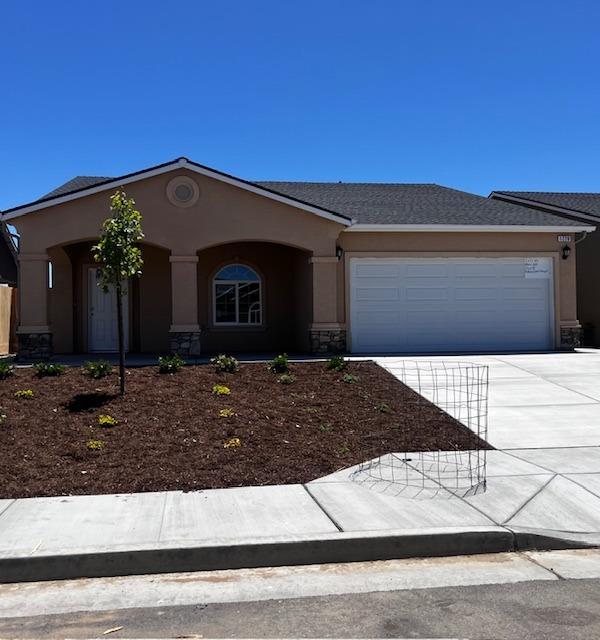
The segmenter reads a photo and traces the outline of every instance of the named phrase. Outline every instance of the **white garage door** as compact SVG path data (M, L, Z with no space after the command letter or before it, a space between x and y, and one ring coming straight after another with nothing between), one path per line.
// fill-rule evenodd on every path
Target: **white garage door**
M351 346L353 352L442 352L512 350L543 350L553 347L553 289L552 262L550 258L524 258L352 259L350 264Z

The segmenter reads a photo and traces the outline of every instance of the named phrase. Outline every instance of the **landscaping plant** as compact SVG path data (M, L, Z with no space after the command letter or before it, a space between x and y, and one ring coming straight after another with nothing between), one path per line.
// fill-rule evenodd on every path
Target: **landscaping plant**
M293 375L288 373L284 373L279 377L277 381L282 384L291 384L295 382L297 378Z
M348 364L347 360L343 356L335 355L330 358L327 362L327 369L336 371L340 372L346 368Z
M224 354L220 354L210 360L211 364L215 366L216 371L219 373L236 373L239 367L239 363L237 359L231 356L228 356Z
M133 199L127 197L123 190L119 190L111 196L110 203L111 216L104 221L100 241L92 249L94 260L100 264L100 285L106 293L114 286L116 292L119 359L120 393L125 395L125 346L123 326L123 282L132 277L141 275L142 262L141 249L137 245L143 237L141 222L142 216L135 208L135 203Z
M343 374L345 375L341 378L344 383L353 384L357 383L359 380L358 376L356 376L352 374Z
M83 367L84 373L94 379L100 379L106 377L112 373L112 366L109 361L103 360L96 361L88 361L84 363Z
M98 425L104 427L113 427L118 424L118 420L110 415L102 414L98 416Z
M0 379L5 379L13 375L14 371L14 367L11 362L5 360L1 360L0 363Z
M227 440L223 443L224 448L236 448L241 446L241 442L239 438L237 437L232 437Z
M272 373L287 373L289 370L288 356L284 353L277 356L268 362L267 367Z
M219 417L223 417L227 418L232 417L236 414L232 408L224 408L219 411Z
M218 395L229 395L231 392L230 388L224 385L217 384L213 385L212 390L213 394Z
M104 441L96 439L91 439L87 441L86 446L89 450L99 450L103 449L105 445Z
M55 363L39 362L34 365L35 370L38 377L46 377L57 376L61 375L66 371L66 367L63 365Z
M167 356L159 357L158 361L159 363L159 372L164 374L171 373L176 373L184 366L185 362L180 356L176 354L172 354Z
M34 392L30 389L25 389L27 390L17 390L14 395L18 398L31 398L34 396Z

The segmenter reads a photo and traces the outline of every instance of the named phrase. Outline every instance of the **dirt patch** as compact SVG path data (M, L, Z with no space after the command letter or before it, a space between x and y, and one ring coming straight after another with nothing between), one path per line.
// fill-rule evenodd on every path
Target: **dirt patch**
M479 443L473 433L372 362L352 362L346 371L359 379L353 383L344 382L342 373L326 370L324 363L292 363L293 384L277 383L278 376L268 372L264 363L243 365L236 374L218 374L210 365L190 366L173 375L159 374L155 366L127 370L127 396L119 397L117 375L94 381L75 368L56 378L37 378L31 369L21 369L0 384L0 406L7 417L0 426L0 498L196 489L305 482L388 452L473 448ZM99 426L99 415L108 415L119 421L116 426ZM231 393L220 396L212 392L215 384L227 386ZM33 397L15 397L18 390L33 390ZM103 442L97 450L87 448L90 440Z

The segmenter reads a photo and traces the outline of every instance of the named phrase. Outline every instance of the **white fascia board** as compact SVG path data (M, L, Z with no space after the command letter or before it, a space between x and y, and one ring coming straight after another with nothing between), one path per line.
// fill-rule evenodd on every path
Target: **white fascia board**
M311 213L345 226L350 226L354 221L333 213L273 192L195 164L181 159L164 166L137 173L128 177L116 179L98 186L93 186L74 193L33 204L2 214L1 219L7 221L30 213L61 204L80 198L98 193L182 168L220 181L288 205Z
M519 225L455 225L433 224L428 225L410 224L354 224L343 232L476 232L480 233L485 232L492 232L501 233L512 232L531 233L590 232L595 230L596 226L541 226Z

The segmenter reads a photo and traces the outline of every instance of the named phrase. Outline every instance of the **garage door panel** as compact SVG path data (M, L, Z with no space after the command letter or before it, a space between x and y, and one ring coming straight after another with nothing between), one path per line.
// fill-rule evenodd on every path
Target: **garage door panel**
M408 278L414 277L423 278L429 278L434 277L447 279L449 276L446 268L443 263L431 262L427 262L419 263L414 262L410 263L406 263L404 269L404 276Z
M525 269L526 257L499 259L369 259L367 265L356 259L351 262L351 325L352 347L354 351L428 352L528 349L546 349L552 347L552 278L527 278ZM541 259L549 261L548 271L551 275L551 259ZM370 278L358 277L369 272Z
M364 264L356 264L355 275L357 277L387 277L396 278L401 267L399 264L391 263L382 263L378 264L374 263L368 263Z
M358 302L365 301L397 301L399 297L399 288L383 287L374 287L370 288L362 286L356 290L356 298Z
M426 287L420 288L412 286L406 289L405 299L409 302L414 301L441 301L445 302L449 300L450 294L448 288L442 288Z

